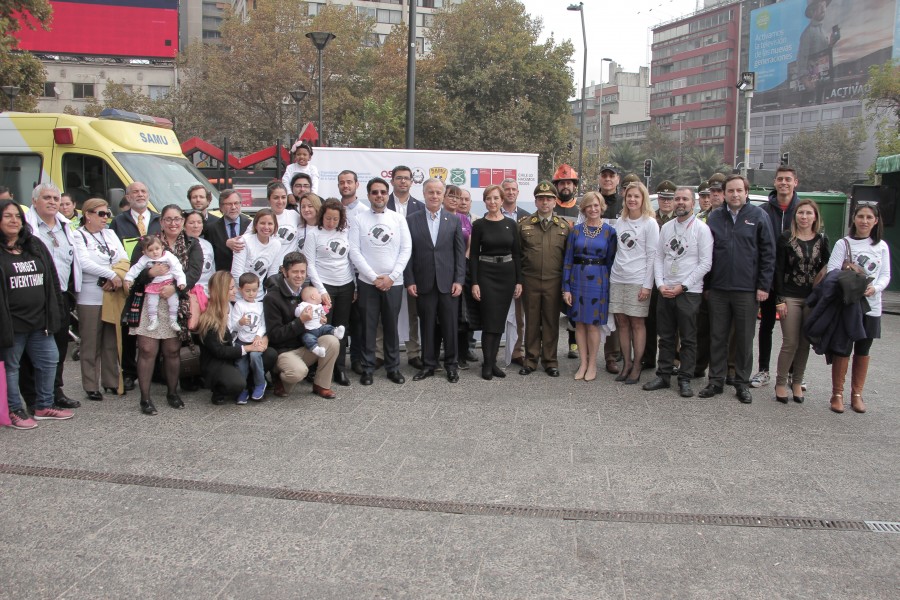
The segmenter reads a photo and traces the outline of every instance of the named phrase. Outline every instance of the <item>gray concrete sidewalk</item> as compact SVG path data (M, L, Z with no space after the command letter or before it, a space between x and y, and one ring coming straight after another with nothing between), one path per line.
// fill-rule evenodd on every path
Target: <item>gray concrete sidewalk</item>
M867 415L829 413L830 376L821 357L811 357L806 404L781 405L772 399L772 385L754 391L754 404L743 406L728 393L711 400L681 400L672 390L650 393L614 382L605 372L593 383L572 381L577 361L562 360L563 377L552 379L540 372L485 383L474 369L463 372L457 386L437 378L396 386L377 372L375 386L340 388L337 401L320 400L302 384L292 397L244 407L210 405L207 392L185 394L186 410L176 411L165 405L163 389L155 387L159 417L141 416L135 395L83 405L71 422L42 423L36 431L0 430L0 463L179 478L183 480L436 500L665 513L795 516L847 520L900 520L898 368L894 350L900 342L900 316L884 317L884 338L875 343L866 394ZM7 508L0 517L0 598L87 597L294 598L421 597L686 598L894 598L900 585L899 534L693 525L662 525L443 514L268 499L232 494L0 473L0 495ZM67 363L67 392L81 399L77 363Z

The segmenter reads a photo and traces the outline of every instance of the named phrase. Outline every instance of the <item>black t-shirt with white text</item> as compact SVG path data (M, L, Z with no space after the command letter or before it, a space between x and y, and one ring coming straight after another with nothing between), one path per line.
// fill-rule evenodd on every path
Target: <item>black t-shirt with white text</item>
M17 255L6 252L0 250L0 268L3 274L3 284L6 288L13 328L14 333L28 333L43 329L45 321L45 275L42 261L37 257L27 252Z

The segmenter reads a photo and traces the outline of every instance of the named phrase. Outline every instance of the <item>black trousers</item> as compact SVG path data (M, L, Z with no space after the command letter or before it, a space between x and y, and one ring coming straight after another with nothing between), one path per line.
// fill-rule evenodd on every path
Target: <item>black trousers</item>
M724 379L727 372L729 337L733 323L734 329L735 357L735 387L748 387L752 368L753 339L755 335L758 306L755 292L735 292L711 290L708 297L711 326L711 354L709 383L720 387L724 385Z
M429 293L421 293L415 299L421 329L422 353L423 363L426 369L435 369L438 365L440 342L435 333L436 328L440 327L444 348L444 366L449 371L458 369L458 331L459 297L454 297L447 293L440 293L435 286Z
M705 374L710 362L710 323L708 302L704 297L701 301L697 318L697 349L694 370L695 376Z
M377 329L380 320L382 326L383 338L384 365L387 372L399 370L399 346L398 317L405 288L401 285L392 286L388 291L382 292L373 285L358 280L358 301L362 318L363 340L363 352L362 361L364 371L369 374L373 373L375 369Z
M234 401L239 393L247 389L252 389L252 375L248 377L243 376L235 365L222 365L213 372L205 374L205 381L215 397L219 397ZM274 367L279 353L269 346L263 353L263 364L265 371L270 372Z
M770 292L767 300L759 304L759 310L761 318L759 328L759 356L758 365L760 371L769 371L772 350L773 338L773 333L776 322L776 305L777 301L774 292Z
M660 294L657 303L657 329L659 336L659 349L657 363L657 375L666 378L671 377L679 341L680 339L680 365L678 375L679 380L691 381L695 367L697 351L697 319L702 295L698 293L683 293L673 298L666 298Z
M658 289L654 286L651 291L649 311L647 318L645 319L646 339L645 351L642 360L642 364L647 365L652 365L656 363L657 357L657 308L660 295ZM614 338L619 336L610 336Z
M66 291L63 295L63 313L61 317L61 328L53 335L59 354L59 359L56 369L54 385L54 399L59 399L63 393L63 374L64 364L67 356L69 340L69 328L71 321L70 314L74 307L74 298ZM20 360L19 383L19 388L22 399L29 408L35 406L36 392L34 381L35 375L33 365L26 351Z
M353 297L356 287L352 281L347 284L335 286L324 284L326 290L332 301L332 307L328 314L328 323L336 327L345 326L345 336L340 341L339 351L334 370L343 371L345 367L345 360L348 338L351 328Z

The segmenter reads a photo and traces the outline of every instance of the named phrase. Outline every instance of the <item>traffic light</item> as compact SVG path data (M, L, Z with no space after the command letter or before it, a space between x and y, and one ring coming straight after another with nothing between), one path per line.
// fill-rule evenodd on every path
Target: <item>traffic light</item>
M781 165L784 166L788 166L789 164L789 159L790 153L788 152L784 152L781 157Z
M652 169L652 159L646 159L644 162L644 177L647 178L651 177Z

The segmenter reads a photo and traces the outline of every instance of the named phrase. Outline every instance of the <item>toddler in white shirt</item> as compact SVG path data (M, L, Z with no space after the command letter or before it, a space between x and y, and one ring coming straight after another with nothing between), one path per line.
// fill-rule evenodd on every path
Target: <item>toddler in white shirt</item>
M260 279L255 273L249 272L241 275L238 281L239 289L239 296L232 308L229 315L229 330L234 332L235 344L241 346L252 343L259 337L266 336L266 329L262 303L257 301L257 296L260 284ZM262 352L248 352L236 361L235 365L246 380L251 373L253 377L253 388L252 393L246 389L238 396L236 404L246 405L248 397L255 401L262 401L266 387L265 372Z
M327 311L322 304L321 296L316 288L312 286L306 286L301 292L301 302L295 310L295 316L299 317L307 308L312 307L312 318L304 323L305 329L302 340L306 348L319 357L325 357L326 349L318 345L318 338L323 335L333 335L339 340L344 337L345 330L344 326L335 327L329 324L323 324Z

